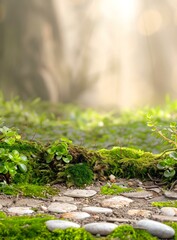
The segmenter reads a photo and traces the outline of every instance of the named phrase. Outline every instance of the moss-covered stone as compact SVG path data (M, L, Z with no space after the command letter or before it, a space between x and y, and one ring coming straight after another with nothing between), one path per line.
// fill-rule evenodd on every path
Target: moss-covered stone
M123 187L119 186L115 184L108 185L108 184L106 185L101 187L101 194L110 195L118 195L122 193L134 191L135 189Z
M164 201L160 202L154 202L150 203L152 204L152 206L161 208L162 207L173 207L177 208L177 200L172 200L174 201L166 201L162 202Z

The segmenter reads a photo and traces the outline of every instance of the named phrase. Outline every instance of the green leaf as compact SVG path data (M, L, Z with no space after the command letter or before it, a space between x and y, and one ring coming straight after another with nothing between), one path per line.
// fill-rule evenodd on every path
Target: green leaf
M158 162L157 167L159 170L162 170L166 167L164 166L163 166L160 162L159 164Z
M173 153L172 151L169 155L170 157L176 160L177 160L177 152L175 150Z
M18 166L21 172L27 172L27 168L25 164L21 163L19 164L18 165Z
M66 157L63 157L62 160L66 163L68 163L72 160Z
M164 176L168 178L171 177L173 177L175 175L176 171L173 169L174 170L169 171L171 170L167 170L164 172Z

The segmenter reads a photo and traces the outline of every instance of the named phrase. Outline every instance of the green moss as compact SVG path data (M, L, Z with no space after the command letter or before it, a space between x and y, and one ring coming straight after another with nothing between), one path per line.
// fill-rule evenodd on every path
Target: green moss
M115 176L122 177L135 178L133 177L147 178L147 174L149 173L153 176L158 176L156 155L153 154L148 152L144 152L140 150L133 149L127 148L114 147L114 148L110 150L106 150L104 149L99 151L103 157L103 162L107 164L108 166L107 174L114 174Z
M78 163L80 164L75 164L70 166L66 169L65 174L66 175L68 184L72 184L78 187L83 187L83 186L91 184L93 181L93 172L89 167L87 164L83 163Z
M132 226L128 225L122 225L118 227L108 236L108 239L112 239L114 238L120 240L156 240L159 238L154 237L146 231L144 230L134 229Z
M0 219L3 218L5 218L7 216L6 213L5 213L2 211L0 211Z
M162 207L173 207L177 208L177 200L173 200L175 201L170 201L158 202L154 202L150 203L152 204L152 206L161 208Z
M108 184L106 185L101 187L101 194L110 195L118 195L122 193L134 191L132 190L136 190L135 189L123 187L117 186L119 185L114 184L108 185Z
M48 198L49 196L58 194L59 190L55 188L48 186L42 186L30 184L26 184L22 185L23 184L14 185L16 184L12 184L10 185L4 185L0 187L0 192L9 195L22 195L28 197L35 197Z
M50 220L55 218L48 215L38 215L34 217L25 216L21 217L9 217L2 219L0 219L0 239L5 239L22 240L26 239L45 240L55 240L53 239L62 240L92 240L95 238L94 237L83 229L81 228L77 229L71 228L69 228L65 230L56 230L52 232L48 230L45 224L46 220Z

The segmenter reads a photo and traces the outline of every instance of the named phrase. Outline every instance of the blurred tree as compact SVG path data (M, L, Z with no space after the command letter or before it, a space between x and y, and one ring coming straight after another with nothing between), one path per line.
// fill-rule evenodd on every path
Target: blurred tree
M0 0L0 34L1 38L0 51L0 87L6 91L12 92L25 98L29 97L36 97L38 96L44 99L49 99L52 95L50 97L50 90L53 90L56 95L53 100L57 100L58 95L55 90L59 91L58 74L58 69L54 66L58 59L57 59L61 54L62 45L59 32L59 28L54 8L52 1L44 0ZM53 89L50 89L50 84L52 80L54 82Z

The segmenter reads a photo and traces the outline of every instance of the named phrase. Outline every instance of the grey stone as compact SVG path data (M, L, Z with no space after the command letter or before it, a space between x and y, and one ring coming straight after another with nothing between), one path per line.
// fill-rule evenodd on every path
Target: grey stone
M18 206L23 206L34 207L38 207L42 205L43 201L35 199L27 198L23 199L19 199L18 202L17 200Z
M154 195L150 192L146 191L136 191L138 192L134 192L122 193L121 195L126 197L135 198L148 198L153 196Z
M45 222L46 225L49 230L52 231L56 229L63 229L63 230L71 227L74 228L80 228L80 225L73 222L62 220L49 220Z
M177 215L177 208L171 207L162 207L161 210L162 214L168 216L173 216Z
M164 194L167 198L173 199L177 199L177 192L171 191L165 191Z
M69 202L74 202L74 198L65 196L55 196L51 199L54 201L62 202L66 202L71 203Z
M147 219L143 219L143 220L138 221L136 225L138 227L146 230L153 235L160 238L164 238L168 239L173 237L175 234L175 233L174 229L170 227L165 224L152 220Z
M63 194L66 196L68 196L78 198L86 198L94 196L97 192L93 190L88 190L76 189L74 190L68 190Z
M33 213L34 211L29 207L10 207L12 208L8 208L7 211L10 213L20 215L28 215Z
M94 223L90 223L83 226L84 229L85 227L85 230L91 233L91 234L105 236L111 233L117 226L117 224L110 223L106 222L92 222Z
M48 211L58 213L62 213L69 212L77 210L77 206L73 204L58 202L55 202L51 203L48 207Z
M112 209L108 208L98 207L92 206L88 206L90 207L86 207L82 208L82 212L83 211L91 213L103 213L107 214L108 213L112 213L113 212Z
M117 197L113 197L108 199L103 200L101 204L104 207L116 208L120 208L126 206L127 206L132 202L134 201L130 199L122 196L115 196Z

